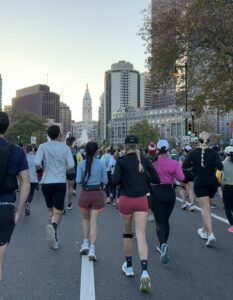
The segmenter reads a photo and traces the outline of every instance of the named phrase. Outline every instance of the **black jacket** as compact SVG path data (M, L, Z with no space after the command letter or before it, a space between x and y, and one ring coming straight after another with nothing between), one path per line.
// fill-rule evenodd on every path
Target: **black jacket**
M193 173L194 171L195 176L203 176L201 175L208 176L215 176L216 169L221 170L223 170L223 165L220 158L219 154L215 151L209 148L205 149L204 156L204 167L201 166L201 152L202 152L201 148L196 148L189 152L183 164L183 169L193 168Z
M141 173L139 171L139 164L136 153L130 153L125 156L121 158L117 161L112 179L112 182L117 185L120 185L120 194L125 195L131 197L138 197L145 196L150 190L150 183L160 184L160 179L156 171L149 160L142 156L141 157L141 161L145 171Z

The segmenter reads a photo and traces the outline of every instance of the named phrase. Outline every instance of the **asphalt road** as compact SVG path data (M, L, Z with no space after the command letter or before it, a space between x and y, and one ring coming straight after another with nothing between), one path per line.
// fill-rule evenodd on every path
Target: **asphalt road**
M136 242L134 238L134 252L133 261L135 273L135 278L125 278L121 271L121 266L124 259L122 248L122 230L118 212L112 205L107 205L99 220L99 233L96 245L97 261L94 265L95 293L97 300L151 299L168 300L197 300L233 300L233 285L232 281L233 267L233 235L227 232L227 225L217 220L213 219L214 232L217 238L216 246L210 249L205 247L205 243L195 234L200 225L200 212L191 213L180 209L180 205L178 201L171 219L171 233L169 241L171 260L169 264L165 266L160 263L158 254L156 250L157 242L154 222L148 222L149 266L149 271L152 281L152 293L148 295L143 295L138 291L140 275L140 263L137 255ZM80 298L81 259L79 255L79 248L82 241L81 215L76 205L77 196L74 200L73 210L66 213L59 228L58 236L61 248L56 252L47 247L45 229L47 222L47 210L41 192L37 192L32 205L32 214L28 217L22 216L16 228L7 252L4 268L4 279L0 284L0 300L76 300ZM218 200L214 213L224 217L221 201Z

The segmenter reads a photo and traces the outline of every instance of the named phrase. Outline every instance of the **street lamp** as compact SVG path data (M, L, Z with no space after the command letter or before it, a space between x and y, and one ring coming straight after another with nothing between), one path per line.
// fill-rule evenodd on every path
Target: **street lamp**
M175 69L173 75L174 78L177 78L178 76L178 70L176 69L181 68L183 68L185 71L185 133L186 137L188 133L187 131L188 127L187 129L188 119L187 113L188 111L188 66L186 62L184 65L175 65Z

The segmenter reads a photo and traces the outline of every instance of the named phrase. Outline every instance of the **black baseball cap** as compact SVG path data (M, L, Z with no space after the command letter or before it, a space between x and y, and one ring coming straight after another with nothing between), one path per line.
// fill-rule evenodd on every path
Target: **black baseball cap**
M138 144L138 140L137 136L131 135L127 135L129 136L126 136L125 140L125 144Z

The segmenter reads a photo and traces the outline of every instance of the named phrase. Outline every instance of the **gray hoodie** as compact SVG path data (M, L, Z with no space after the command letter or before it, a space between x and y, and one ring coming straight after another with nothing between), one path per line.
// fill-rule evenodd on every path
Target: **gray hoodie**
M222 185L233 185L233 163L231 162L229 157L228 157L223 161L223 165L224 167L223 172Z

